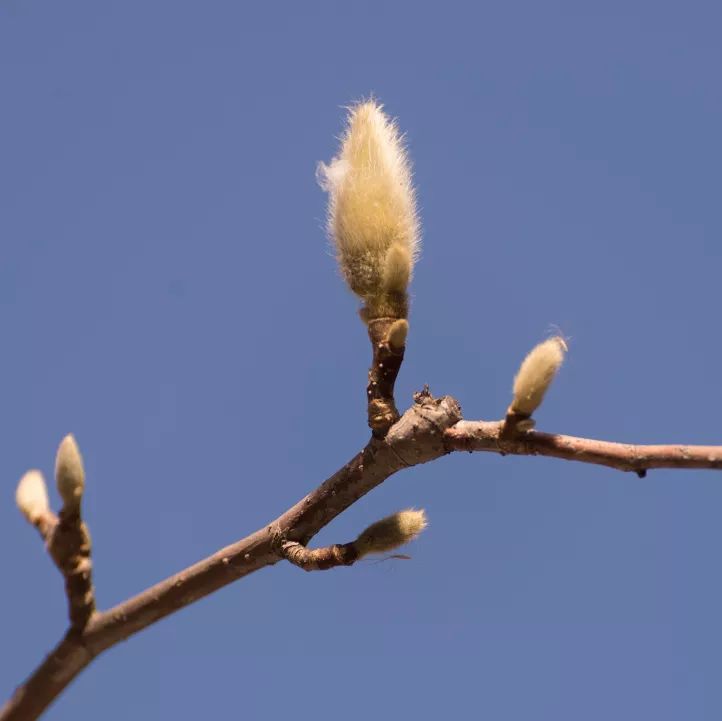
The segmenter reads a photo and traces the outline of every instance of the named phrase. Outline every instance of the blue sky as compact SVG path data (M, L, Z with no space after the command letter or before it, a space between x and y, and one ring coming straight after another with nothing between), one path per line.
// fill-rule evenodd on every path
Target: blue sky
M416 170L425 244L414 282L410 340L396 396L403 407L424 383L460 399L466 418L498 419L507 406L513 373L527 350L557 326L570 338L570 357L538 416L540 429L631 442L722 443L720 360L722 121L722 6L714 2L258 3L133 0L117 3L0 0L0 409L0 545L4 579L0 620L0 696L6 697L64 631L65 603L60 578L13 504L14 484L29 466L51 472L57 442L74 431L87 462L86 518L92 530L98 603L105 609L271 520L346 461L366 442L364 381L370 352L354 299L343 287L322 229L326 199L314 181L315 163L333 156L346 104L374 92L405 130ZM459 454L391 478L317 536L317 544L348 541L370 522L408 505L426 508L431 526L402 560L307 575L286 564L265 570L164 621L98 659L48 712L48 719L343 718L488 718L497 721L722 719L721 473L653 471L646 478L555 460Z

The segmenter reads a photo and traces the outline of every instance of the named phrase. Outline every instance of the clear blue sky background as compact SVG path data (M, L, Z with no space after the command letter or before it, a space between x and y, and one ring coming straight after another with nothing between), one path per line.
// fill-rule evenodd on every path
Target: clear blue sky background
M423 384L460 398L466 418L499 418L508 403L512 375L525 352L557 325L571 340L569 361L538 416L540 429L632 442L722 443L721 220L722 8L718 2L225 2L0 0L0 454L2 594L0 605L0 696L5 697L61 635L66 613L61 580L13 504L14 484L29 466L51 473L56 444L72 430L85 454L98 602L106 608L271 520L350 458L366 441L364 382L370 350L352 298L340 280L323 231L325 197L314 181L315 163L333 156L346 104L374 92L408 133L422 210L425 249L415 277L410 343L397 390L402 407ZM317 536L317 543L344 542L380 516L411 505L427 508L431 527L410 550L414 558L308 575L284 564L259 573L160 623L99 659L53 707L48 719L398 719L481 718L499 721L716 720L722 718L722 523L722 478L719 472L651 472L647 478L562 461L460 454L391 478Z

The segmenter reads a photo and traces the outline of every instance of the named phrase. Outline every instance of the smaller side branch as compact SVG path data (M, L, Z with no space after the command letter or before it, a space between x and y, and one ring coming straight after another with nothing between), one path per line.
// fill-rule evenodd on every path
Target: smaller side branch
M81 505L85 483L85 476L81 454L73 436L69 433L60 444L56 457L56 485L64 504L58 516L50 508L46 484L41 471L31 469L22 476L16 490L16 502L21 513L39 532L53 561L65 579L65 587L68 604L71 631L82 631L95 611L95 602L92 581L91 544L89 533L81 514Z
M426 528L427 523L425 511L416 509L406 509L386 517L368 526L353 542L314 549L308 549L302 544L286 540L278 529L272 533L274 544L283 558L307 571L318 570L325 570L343 565L350 566L358 560L370 554L386 553L412 541Z
M606 466L624 471L632 471L643 477L647 470L660 468L691 469L722 469L722 446L662 445L634 445L531 431L518 434L511 438L505 437L505 421L462 421L445 431L444 438L447 449L451 451L486 451L514 455L539 455Z
M359 555L353 543L310 549L297 542L285 541L280 544L280 551L284 558L305 571L326 570L340 566L350 566L358 559Z

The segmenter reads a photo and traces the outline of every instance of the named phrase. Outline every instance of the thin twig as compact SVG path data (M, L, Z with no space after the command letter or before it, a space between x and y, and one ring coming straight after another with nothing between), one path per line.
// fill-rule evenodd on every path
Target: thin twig
M445 432L444 439L449 451L486 451L512 455L539 455L605 466L623 471L632 471L643 476L647 470L664 468L685 469L722 469L722 446L664 445L634 445L531 431L517 434L511 438L504 438L504 421L489 422L483 421L462 421Z
M294 565L306 571L325 570L341 566L351 566L358 558L358 553L353 543L343 544L337 544L330 546L311 549L297 542L285 541L281 543L281 552L284 558Z

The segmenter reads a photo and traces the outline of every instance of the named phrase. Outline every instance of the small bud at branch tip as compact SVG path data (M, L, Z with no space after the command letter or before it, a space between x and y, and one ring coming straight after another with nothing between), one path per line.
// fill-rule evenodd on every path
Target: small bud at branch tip
M49 511L49 502L46 484L41 472L37 470L31 470L23 475L17 487L16 494L16 502L21 512L24 516L31 524L35 525L43 515Z
M406 302L393 301L387 294L405 294L419 247L419 225L409 159L398 127L383 111L382 106L374 100L357 103L349 109L346 130L342 138L339 154L328 164L319 164L317 174L321 187L329 193L328 232L335 245L340 268L351 290L379 314L387 314L397 305L400 318L406 311Z
M373 524L360 534L353 544L360 557L370 554L388 552L413 540L427 527L426 513L422 510L408 509L387 517Z
M537 345L524 359L515 378L513 388L513 400L508 412L523 416L531 416L540 405L550 385L563 362L567 349L567 345L563 338L555 336Z
M57 488L66 508L74 508L79 506L83 494L85 478L82 458L73 434L69 434L62 440L57 451L55 471Z

